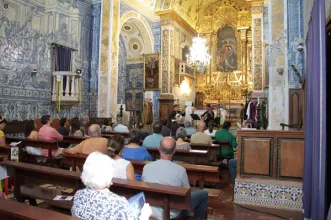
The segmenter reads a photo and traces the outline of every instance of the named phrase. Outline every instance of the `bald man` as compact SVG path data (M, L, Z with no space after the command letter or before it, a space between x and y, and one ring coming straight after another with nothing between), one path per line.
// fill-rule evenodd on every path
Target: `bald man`
M146 165L144 167L142 175L142 181L180 187L185 187L190 188L187 174L185 168L173 162L172 163L172 158L175 153L176 143L174 139L170 137L164 137L160 142L159 152L160 154L160 159L154 162L149 163ZM205 219L208 203L208 195L207 191L203 190L198 190L191 193L191 210L194 210L194 216L200 219ZM184 217L189 215L189 210L183 210L171 209L170 218ZM152 206L153 217L157 219L162 219L163 213L162 207Z
M83 141L79 144L74 147L65 149L64 148L63 153L76 154L83 154L88 155L93 152L98 151L107 154L108 149L107 144L107 139L101 137L101 130L100 126L96 124L92 124L88 129L89 138Z
M208 135L204 133L205 127L206 129L206 124L204 122L200 122L200 123L198 127L198 132L197 132L191 136L190 144L203 144L212 145L212 138Z

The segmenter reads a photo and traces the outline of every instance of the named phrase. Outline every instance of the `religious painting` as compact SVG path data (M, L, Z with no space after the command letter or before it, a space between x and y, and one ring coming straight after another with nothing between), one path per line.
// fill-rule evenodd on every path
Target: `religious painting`
M145 54L144 57L144 89L145 91L152 90L159 90L159 71L160 73L159 63L160 57L158 53L154 53L156 54Z
M143 89L141 88L133 88L131 89L126 89L125 96L125 101L126 111L142 111L143 107Z
M238 69L237 52L237 41L234 28L228 25L225 26L219 29L218 34L217 48L216 59L216 63L217 71L226 72L231 72Z

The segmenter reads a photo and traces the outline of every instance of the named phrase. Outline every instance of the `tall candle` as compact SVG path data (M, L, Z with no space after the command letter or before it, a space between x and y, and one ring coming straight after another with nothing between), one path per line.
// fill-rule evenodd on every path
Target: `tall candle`
M121 100L121 106L122 104L122 98Z
M258 96L258 103L259 105L260 98Z

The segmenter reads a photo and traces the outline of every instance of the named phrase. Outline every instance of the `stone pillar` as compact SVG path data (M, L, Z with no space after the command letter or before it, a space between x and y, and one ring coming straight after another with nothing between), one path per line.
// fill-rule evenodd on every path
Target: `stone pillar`
M262 47L263 25L263 7L264 1L262 0L248 0L246 1L251 3L252 25L252 65L253 83L253 87L254 93L262 93L263 91L263 75L262 71L263 67L262 58Z
M98 117L116 117L117 107L117 101L118 67L118 57L119 35L119 8L120 4L119 0L103 0L102 5L101 44L100 48L101 52L98 93Z
M286 0L269 0L268 3L270 36L269 37L270 52L269 61L269 96L268 101L269 109L268 116L269 122L268 129L273 130L280 130L281 128L280 123L288 124L288 105L286 101L288 94L288 81L286 64L287 50L286 42L287 40L286 27L285 23L287 19L286 18Z
M248 31L249 27L239 27L238 29L240 32L241 47L242 53L242 77L243 75L242 81L245 83L243 84L247 84L248 80L247 82L247 29Z

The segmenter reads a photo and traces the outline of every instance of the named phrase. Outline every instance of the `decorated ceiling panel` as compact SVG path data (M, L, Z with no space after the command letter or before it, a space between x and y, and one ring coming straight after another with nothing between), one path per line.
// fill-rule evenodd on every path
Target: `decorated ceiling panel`
M201 26L202 19L205 17L215 19L220 15L224 14L224 10L228 10L235 9L238 13L246 11L249 11L248 5L246 0L199 0L201 1L195 0L155 0L154 7L155 11L159 11L171 9L175 10L180 16L194 28L197 28L197 26ZM200 13L198 18L198 12Z

